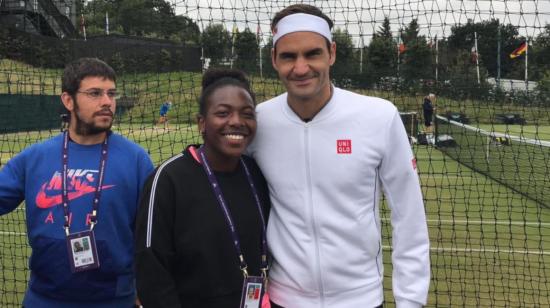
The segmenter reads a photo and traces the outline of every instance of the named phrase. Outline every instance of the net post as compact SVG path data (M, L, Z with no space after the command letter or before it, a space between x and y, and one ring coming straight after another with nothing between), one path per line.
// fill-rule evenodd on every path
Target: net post
M434 147L437 147L437 138L439 130L438 118L437 113L437 108L434 108L433 120L432 122L434 126L433 137L434 143Z

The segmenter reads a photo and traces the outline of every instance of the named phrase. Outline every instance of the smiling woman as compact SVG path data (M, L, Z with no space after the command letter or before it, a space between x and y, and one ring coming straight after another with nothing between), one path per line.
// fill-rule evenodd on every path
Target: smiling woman
M203 146L191 145L182 153L163 163L145 185L137 221L136 263L138 295L145 307L180 307L190 305L194 307L239 307L239 302L257 306L261 300L267 276L267 245L265 233L269 202L267 186L263 176L253 159L242 154L256 133L255 96L246 77L242 72L234 70L209 70L204 74L199 102L198 127L204 141Z
M204 140L204 150L209 162L215 171L233 171L238 164L241 155L252 140L256 131L255 104L254 97L244 75L238 74L226 76L226 71L210 71L205 77L203 84L204 90L200 100L200 113L198 117L199 130Z

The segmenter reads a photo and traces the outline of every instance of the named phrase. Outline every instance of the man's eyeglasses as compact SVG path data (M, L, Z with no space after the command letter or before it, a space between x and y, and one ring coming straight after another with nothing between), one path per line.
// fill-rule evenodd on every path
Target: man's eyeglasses
M109 99L118 99L121 95L115 90L91 89L93 90L83 91L77 91L77 93L79 93L83 94L87 96L91 99L94 100L98 100L100 99L106 94Z

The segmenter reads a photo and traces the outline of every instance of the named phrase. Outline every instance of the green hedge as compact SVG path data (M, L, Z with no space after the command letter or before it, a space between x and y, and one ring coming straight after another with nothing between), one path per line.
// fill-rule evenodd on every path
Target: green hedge
M39 130L60 128L60 115L63 110L59 95L30 95L8 94L0 94L0 115L2 115L2 124L0 127L0 133L4 133Z

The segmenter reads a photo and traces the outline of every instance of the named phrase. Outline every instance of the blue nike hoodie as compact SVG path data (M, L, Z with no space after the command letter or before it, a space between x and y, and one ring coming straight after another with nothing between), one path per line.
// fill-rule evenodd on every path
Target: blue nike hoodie
M61 307L65 302L90 303L115 303L124 298L133 299L135 295L133 264L134 246L133 235L135 218L140 191L147 177L153 170L153 165L147 154L141 147L117 134L111 133L109 139L105 175L97 217L97 223L94 228L100 268L72 274L63 225L64 211L61 204L62 134L29 147L10 160L0 171L0 216L10 212L25 200L27 234L32 253L29 262L31 272L28 290L23 305L29 307L54 305ZM69 157L67 178L71 233L90 230L89 217L92 211L92 200L98 179L101 145L80 145L69 141Z

